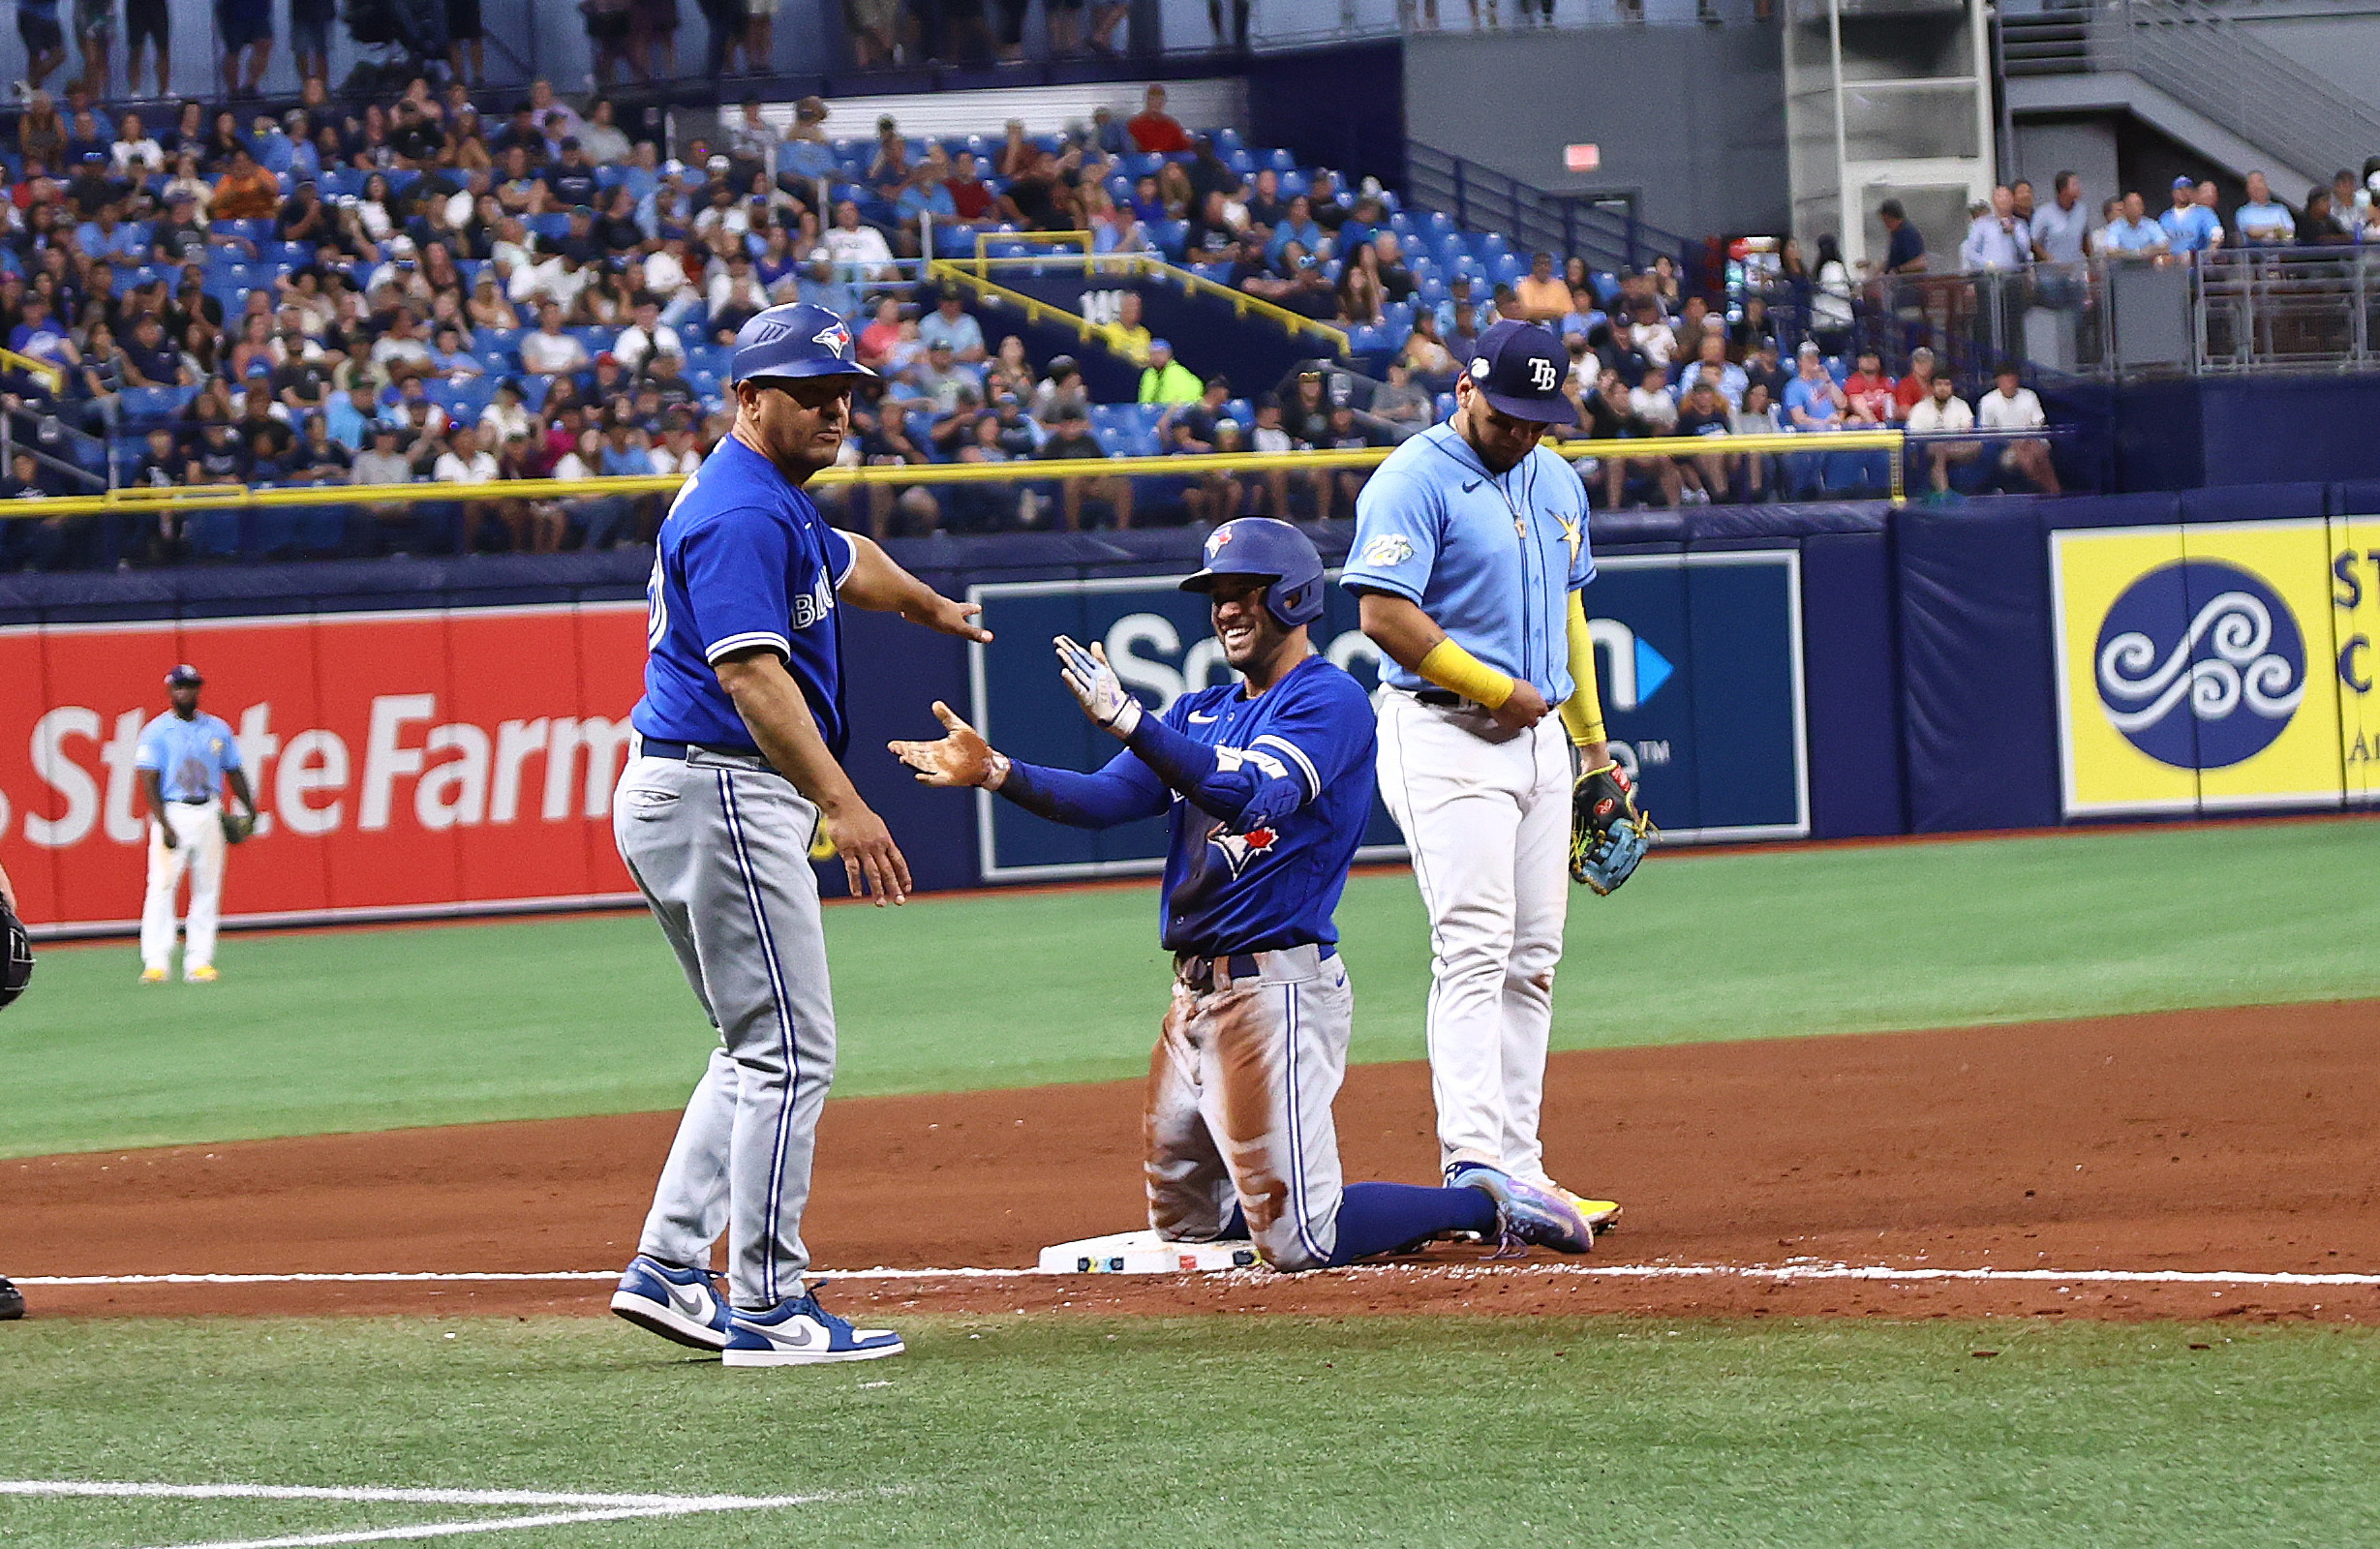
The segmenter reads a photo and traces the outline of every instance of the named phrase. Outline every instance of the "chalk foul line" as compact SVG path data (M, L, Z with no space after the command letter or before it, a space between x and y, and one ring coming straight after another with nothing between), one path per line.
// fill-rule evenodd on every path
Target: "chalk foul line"
M134 1482L26 1480L0 1480L0 1497L302 1501L477 1506L539 1506L558 1508L525 1514L228 1541L216 1539L160 1549L318 1549L321 1546L416 1540L556 1526L781 1508L835 1500L832 1494L772 1497L632 1495L558 1492L213 1484L196 1485Z
M1546 1263L1365 1264L1318 1273L1432 1278L1485 1278L1531 1274L1597 1279L1744 1279L1781 1282L1871 1281L1899 1282L1964 1281L2006 1283L2380 1287L2380 1273L2152 1269L1939 1267L1795 1260L1776 1265ZM616 1281L617 1270L538 1272L420 1272L154 1274L111 1276L15 1276L15 1284L29 1287L237 1286L241 1285L583 1283ZM1027 1268L880 1268L811 1272L816 1281L913 1281L1043 1278L1045 1271ZM1270 1276L1270 1271L1232 1270L1210 1273Z

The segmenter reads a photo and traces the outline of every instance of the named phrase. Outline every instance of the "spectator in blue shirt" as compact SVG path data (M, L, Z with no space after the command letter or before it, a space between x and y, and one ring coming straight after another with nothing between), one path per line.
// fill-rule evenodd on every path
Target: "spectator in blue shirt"
M1839 428L1846 408L1843 393L1828 372L1816 344L1803 343L1798 352L1799 373L1785 386L1783 407L1787 420L1795 431L1825 431Z
M2216 213L2197 201L2195 181L2185 176L2176 177L2172 185L2173 205L2161 217L2159 224L2165 234L2168 251L2177 256L2220 248L2225 234Z
M809 262L797 281L798 299L819 306L848 320L858 314L861 299L857 288L840 277L837 266L823 246L812 251Z
M2294 239L2295 218L2286 207L2273 200L2268 177L2263 171L2250 171L2245 180L2247 201L2237 209L2233 225L2243 243L2253 246L2288 246Z
M2124 195L2117 218L2109 223L2104 235L2104 251L2118 256L2140 258L2153 257L2166 252L2167 234L2161 225L2147 218L2144 199L2138 192Z
M85 258L100 258L117 267L137 267L148 261L149 244L144 230L139 227L122 222L120 207L111 201L100 209L95 219L84 223L76 229L76 244Z
M1878 218L1888 233L1887 251L1882 269L1887 274L1922 273L1928 268L1924 236L1907 219L1904 205L1897 199L1886 199L1878 207Z
M1282 250L1292 241L1299 243L1305 252L1318 258L1327 257L1326 234L1313 217L1309 197L1298 195L1290 200L1287 213L1274 229L1267 250L1267 258L1277 262Z

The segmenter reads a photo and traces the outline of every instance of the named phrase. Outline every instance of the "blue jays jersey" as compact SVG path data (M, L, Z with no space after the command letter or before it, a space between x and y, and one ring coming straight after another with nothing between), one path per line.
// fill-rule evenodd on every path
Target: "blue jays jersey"
M157 716L142 729L137 744L135 768L160 774L162 795L168 801L199 802L219 797L225 773L242 768L241 754L230 726L220 718L200 712L187 721L169 712Z
M1465 651L1494 669L1530 683L1550 705L1571 696L1567 630L1569 594L1593 579L1585 490L1573 467L1541 445L1503 475L1491 474L1452 422L1443 422L1409 439L1384 461L1358 497L1356 536L1340 581L1346 587L1392 593L1414 602ZM1381 674L1392 686L1418 690L1428 685L1413 671L1384 659Z
M810 500L770 461L732 436L723 440L681 489L659 530L648 598L648 659L644 696L632 712L632 723L642 736L727 749L753 751L751 734L715 674L714 664L730 652L759 646L782 654L830 749L839 758L848 734L842 711L836 593L857 559L854 544L825 522Z
M1163 943L1170 951L1207 954L1267 950L1338 940L1333 915L1374 803L1376 720L1367 693L1347 673L1316 654L1252 700L1236 683L1183 695L1166 712L1165 723L1191 740L1214 747L1220 770L1252 767L1266 778L1295 780L1302 801L1269 818L1229 823L1175 796L1163 894Z

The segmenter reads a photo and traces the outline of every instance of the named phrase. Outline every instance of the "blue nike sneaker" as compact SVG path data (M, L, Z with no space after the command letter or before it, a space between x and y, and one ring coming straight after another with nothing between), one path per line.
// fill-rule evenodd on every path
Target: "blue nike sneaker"
M814 1288L800 1297L789 1299L765 1312L734 1311L721 1356L724 1366L752 1367L867 1360L900 1354L906 1349L899 1334L887 1330L855 1329L849 1321L827 1312L818 1304Z
M641 1254L631 1260L610 1301L611 1309L622 1318L666 1339L695 1349L717 1352L727 1344L730 1334L730 1309L719 1276L704 1269L671 1267Z
M1496 1203L1500 1235L1507 1246L1521 1244L1545 1247L1567 1254L1584 1254L1592 1251L1595 1229L1564 1194L1524 1183L1494 1168L1476 1163L1457 1163L1447 1169L1446 1182L1449 1187L1470 1187L1487 1194Z

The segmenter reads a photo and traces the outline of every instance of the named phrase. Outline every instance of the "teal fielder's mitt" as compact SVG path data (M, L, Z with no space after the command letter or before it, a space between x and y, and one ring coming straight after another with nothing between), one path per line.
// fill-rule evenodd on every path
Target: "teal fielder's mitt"
M1574 784L1570 871L1573 880L1592 889L1598 896L1608 896L1629 879L1659 834L1649 818L1636 809L1625 774L1613 763L1581 773Z

